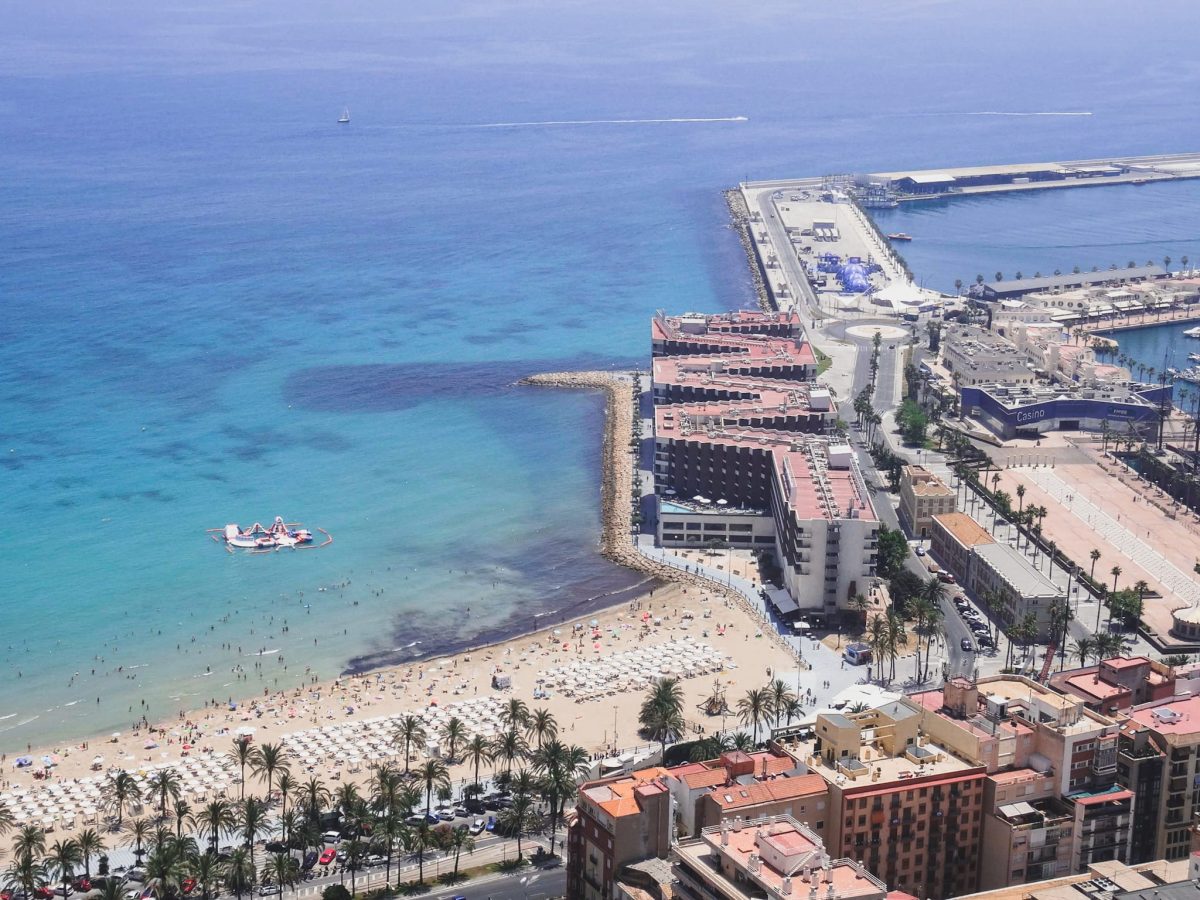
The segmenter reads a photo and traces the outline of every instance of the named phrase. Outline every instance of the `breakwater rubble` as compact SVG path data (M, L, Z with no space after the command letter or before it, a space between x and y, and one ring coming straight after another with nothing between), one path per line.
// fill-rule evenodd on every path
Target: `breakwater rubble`
M601 500L602 522L600 552L607 559L661 581L698 587L714 597L728 601L763 622L762 633L795 656L795 651L779 634L759 609L753 607L740 592L700 572L689 572L648 557L640 552L636 544L634 485L638 449L634 442L634 417L637 406L638 377L643 373L623 373L599 371L545 373L529 376L518 383L524 385L605 392L606 402L602 455Z
M748 269L752 277L759 307L765 312L775 311L768 293L758 262L752 239L749 210L742 192L736 189L727 189L724 194L731 218L731 227L737 230L741 244L747 257Z

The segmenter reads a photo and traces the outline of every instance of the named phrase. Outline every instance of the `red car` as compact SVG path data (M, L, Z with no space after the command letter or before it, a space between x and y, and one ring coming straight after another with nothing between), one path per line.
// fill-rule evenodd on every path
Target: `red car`
M336 858L337 852L336 848L327 848L321 855L318 862L322 865L330 865Z
M185 877L181 883L181 887L184 894L189 894L196 888L196 879L192 877Z
M54 891L50 886L42 885L34 890L34 897L38 900L51 900L54 896Z

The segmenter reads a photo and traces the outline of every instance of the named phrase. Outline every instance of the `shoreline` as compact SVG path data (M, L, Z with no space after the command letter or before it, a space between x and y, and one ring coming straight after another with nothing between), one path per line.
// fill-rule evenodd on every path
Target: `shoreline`
M705 654L703 668L681 674L688 699L689 730L708 727L703 712L691 712L715 689L732 692L760 685L775 672L791 671L799 665L794 651L739 593L698 573L686 573L644 557L634 545L630 514L636 451L632 449L634 402L631 376L604 371L537 374L521 381L526 385L606 392L603 438L600 552L608 559L646 576L636 584L608 595L602 607L572 613L556 610L563 617L480 645L362 671L273 692L269 690L228 703L211 704L107 736L97 735L27 750L35 764L18 770L11 754L3 760L1 791L5 803L49 802L51 788L65 784L88 791L113 767L143 773L169 765L191 775L217 778L195 788L198 797L237 791L236 776L224 762L225 751L239 729L262 740L302 741L302 734L370 728L405 711L420 710L435 720L460 706L466 716L515 694L533 706L548 706L558 719L562 739L599 755L633 747L635 742L616 740L620 731L637 736L637 710L644 682L622 683L591 674L631 657L668 660L682 648ZM297 748L293 767L334 780L366 778L365 764L329 757L302 758ZM98 800L67 818L65 812L57 826L67 832L103 822ZM588 688L552 680L566 667L583 665ZM612 709L612 722L577 709L591 700ZM32 777L46 754L58 759L43 782ZM495 675L512 678L512 689L496 688ZM469 775L463 763L452 764L456 779ZM548 667L536 679L525 670L534 665ZM372 761L395 756L395 751L379 749ZM47 821L23 807L37 825ZM715 682L697 675L715 673Z

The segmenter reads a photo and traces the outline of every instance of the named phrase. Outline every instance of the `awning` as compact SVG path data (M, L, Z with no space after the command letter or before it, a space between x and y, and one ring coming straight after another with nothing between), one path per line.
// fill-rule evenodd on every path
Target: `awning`
M785 588L767 589L767 596L768 600L782 616L798 611L799 606Z

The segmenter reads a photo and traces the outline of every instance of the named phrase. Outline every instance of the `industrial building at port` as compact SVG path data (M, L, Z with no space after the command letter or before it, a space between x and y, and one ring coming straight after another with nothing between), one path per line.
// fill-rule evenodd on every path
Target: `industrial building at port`
M867 592L874 571L879 523L852 448L832 435L836 412L830 392L815 382L816 361L795 313L740 312L721 315L656 316L652 322L655 457L654 464L658 542L665 547L727 546L771 551L791 600L781 601L789 608L829 617L846 610L855 594Z

